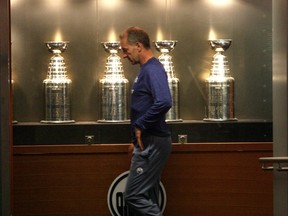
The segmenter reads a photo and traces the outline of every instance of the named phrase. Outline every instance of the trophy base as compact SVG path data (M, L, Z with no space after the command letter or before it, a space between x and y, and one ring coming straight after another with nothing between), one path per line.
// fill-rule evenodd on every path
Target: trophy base
M41 120L43 121L39 121L42 123L47 124L60 124L71 123L75 123L75 120L65 120L61 121L55 120L57 121L49 120L51 121L45 120Z
M117 123L130 122L130 120L97 120L97 122L102 123Z
M219 122L232 121L238 121L238 119L236 118L222 119L207 118L204 118L203 121Z
M182 122L184 120L182 119L166 119L166 122Z

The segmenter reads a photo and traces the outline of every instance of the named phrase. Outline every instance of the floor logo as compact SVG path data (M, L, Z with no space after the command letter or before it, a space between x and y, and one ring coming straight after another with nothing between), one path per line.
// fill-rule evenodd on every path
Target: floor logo
M124 198L123 197L123 193L125 189L126 184L129 171L126 171L118 176L112 183L109 189L107 199L109 209L112 216L133 216L133 215L129 210L125 204ZM163 212L165 208L166 204L166 192L164 187L162 183L160 181L160 185L159 200L160 208Z

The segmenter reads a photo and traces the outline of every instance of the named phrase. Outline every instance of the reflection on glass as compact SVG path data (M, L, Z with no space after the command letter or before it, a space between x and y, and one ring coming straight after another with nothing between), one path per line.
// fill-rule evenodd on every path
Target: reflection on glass
M228 6L232 4L234 0L207 0L207 1L210 5L222 7Z

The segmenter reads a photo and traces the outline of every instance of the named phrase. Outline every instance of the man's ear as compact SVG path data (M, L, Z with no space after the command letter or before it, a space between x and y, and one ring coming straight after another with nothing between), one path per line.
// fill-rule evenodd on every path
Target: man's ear
M143 47L143 46L140 42L136 42L136 46L139 53L142 49Z

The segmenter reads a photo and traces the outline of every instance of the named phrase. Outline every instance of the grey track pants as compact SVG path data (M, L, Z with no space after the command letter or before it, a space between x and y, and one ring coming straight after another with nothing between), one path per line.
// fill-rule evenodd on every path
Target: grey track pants
M150 136L143 136L142 139L145 148L142 152L137 144L138 143L134 144L134 150L131 161L130 172L127 181L126 189L124 195L126 204L132 213L126 213L123 215L136 216L160 216L162 215L161 211L158 206L159 186L161 174L164 167L170 154L172 145L171 137L162 137L154 136L148 135Z

